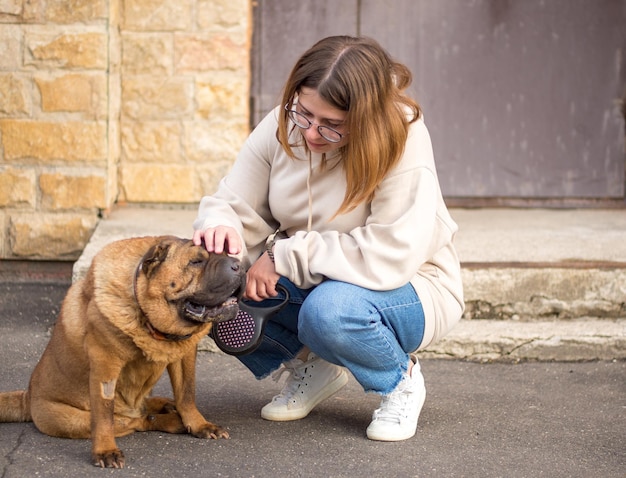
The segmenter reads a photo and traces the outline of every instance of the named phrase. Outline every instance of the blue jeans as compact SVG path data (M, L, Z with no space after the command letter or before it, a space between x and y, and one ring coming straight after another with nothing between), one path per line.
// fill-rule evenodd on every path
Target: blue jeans
M284 362L294 358L304 346L325 360L348 369L366 392L388 394L396 388L408 366L410 352L415 351L422 341L424 330L424 314L421 302L411 284L389 291L373 291L348 283L328 280L311 289L299 289L286 279L281 277L279 283L290 291L290 301L285 307L268 321L262 343L253 353L238 358L259 379L266 377ZM271 305L285 296L262 301L258 306Z

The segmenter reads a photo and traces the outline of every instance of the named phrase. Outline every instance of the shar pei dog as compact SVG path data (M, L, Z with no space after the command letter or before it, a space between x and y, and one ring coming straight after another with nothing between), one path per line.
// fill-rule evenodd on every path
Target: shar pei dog
M28 390L0 393L0 422L32 421L39 431L52 436L71 438L92 438L92 463L96 466L122 468L126 459L114 439L138 431L159 431L171 433L189 433L198 438L228 438L228 431L206 420L195 405L195 367L197 344L209 331L213 323L233 318L238 313L238 302L245 288L245 270L237 258L209 253L203 247L193 245L192 241L169 236L133 238L110 243L97 254L85 277L71 286L64 300L49 342L30 379ZM174 398L153 397L149 394L167 368Z

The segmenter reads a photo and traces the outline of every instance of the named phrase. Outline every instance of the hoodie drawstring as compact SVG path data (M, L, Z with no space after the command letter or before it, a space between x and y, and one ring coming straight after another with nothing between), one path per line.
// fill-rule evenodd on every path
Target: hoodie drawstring
M307 232L310 232L312 229L312 206L313 200L312 196L311 183L310 184L312 173L313 175L313 170L311 156L309 153L308 161L309 165L307 180L308 204L308 213Z

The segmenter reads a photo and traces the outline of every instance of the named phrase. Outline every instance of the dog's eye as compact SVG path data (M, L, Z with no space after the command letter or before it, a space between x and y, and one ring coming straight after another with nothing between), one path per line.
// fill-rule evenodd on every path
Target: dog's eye
M200 258L198 259L194 259L189 262L189 265L192 266L198 266L203 264L204 262L204 260Z

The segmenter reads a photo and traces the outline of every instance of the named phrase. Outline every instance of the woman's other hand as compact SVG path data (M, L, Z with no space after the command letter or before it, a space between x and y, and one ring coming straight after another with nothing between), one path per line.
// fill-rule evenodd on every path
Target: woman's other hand
M276 285L280 277L276 272L274 264L265 251L259 258L250 268L247 273L247 280L245 297L254 301L260 301L278 295Z

